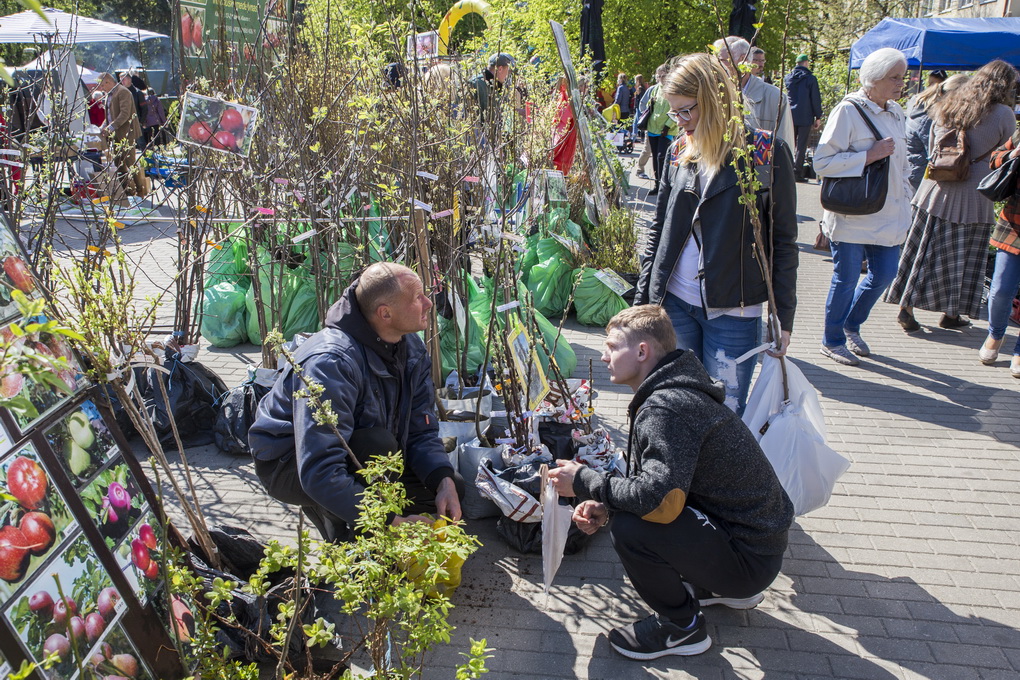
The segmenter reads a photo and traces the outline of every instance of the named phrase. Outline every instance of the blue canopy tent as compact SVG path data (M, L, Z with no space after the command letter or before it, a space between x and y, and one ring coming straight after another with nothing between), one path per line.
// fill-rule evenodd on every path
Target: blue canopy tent
M858 69L868 55L880 48L892 47L904 52L911 69L975 70L995 59L1002 59L1020 69L1020 18L890 18L886 17L851 46L850 69Z

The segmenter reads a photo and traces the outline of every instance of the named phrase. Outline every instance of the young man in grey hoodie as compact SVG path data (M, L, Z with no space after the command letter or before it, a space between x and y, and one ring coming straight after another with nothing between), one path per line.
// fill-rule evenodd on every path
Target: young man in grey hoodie
M691 351L676 350L676 338L667 313L658 305L642 305L622 311L609 322L604 356L612 383L629 385L636 393L629 407L628 476L611 478L570 460L550 473L559 495L581 499L572 517L580 530L591 534L613 518L610 530L613 544L638 595L654 611L649 617L609 632L609 643L622 655L642 661L668 655L695 655L706 651L711 645L701 608L712 604L747 610L762 602L763 593L779 573L793 515L792 505L760 447L739 417L724 404L724 388L711 380Z

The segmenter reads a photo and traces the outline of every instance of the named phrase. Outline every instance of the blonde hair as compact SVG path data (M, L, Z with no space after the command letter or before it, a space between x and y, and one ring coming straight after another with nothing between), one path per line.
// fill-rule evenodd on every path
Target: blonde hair
M941 82L930 85L917 96L916 104L927 109L929 108L944 95L957 89L965 83L970 76L966 74L956 74Z
M705 53L698 53L679 58L663 84L663 93L695 98L697 102L699 121L693 133L689 135L680 155L680 161L687 163L702 162L709 170L718 171L726 163L735 145L741 143L744 135L744 123L738 96L732 80L717 57Z
M667 313L660 305L645 304L625 309L612 317L606 328L607 334L617 328L626 337L629 343L642 342L648 342L656 353L661 357L678 348L675 331Z

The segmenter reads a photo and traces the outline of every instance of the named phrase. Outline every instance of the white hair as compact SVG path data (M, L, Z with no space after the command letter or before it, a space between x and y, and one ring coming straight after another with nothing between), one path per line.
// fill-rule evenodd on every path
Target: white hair
M897 66L907 67L907 60L905 56L900 50L888 47L876 50L866 57L860 68L859 78L864 88L869 90L876 83L886 77Z
M720 59L731 59L733 63L738 63L743 62L750 51L751 47L747 40L737 36L729 36L715 41L713 45Z

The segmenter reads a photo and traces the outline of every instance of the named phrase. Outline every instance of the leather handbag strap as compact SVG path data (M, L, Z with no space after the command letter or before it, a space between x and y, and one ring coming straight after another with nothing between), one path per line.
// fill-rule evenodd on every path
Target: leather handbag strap
M875 137L877 142L884 138L883 137L869 117L862 106L851 99L847 99L859 112L872 133Z

